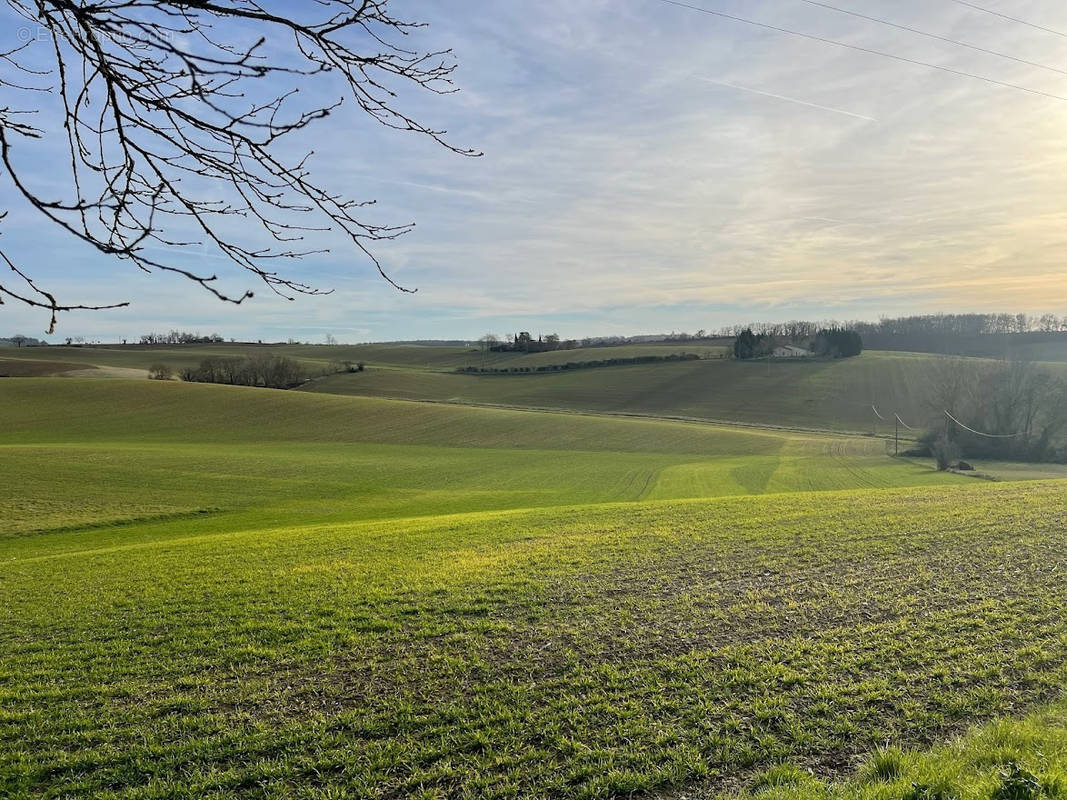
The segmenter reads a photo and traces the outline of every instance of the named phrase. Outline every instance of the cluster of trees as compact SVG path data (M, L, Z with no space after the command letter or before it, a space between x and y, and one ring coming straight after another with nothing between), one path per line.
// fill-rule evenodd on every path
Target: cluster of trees
M776 343L775 337L765 332L756 333L750 328L745 328L735 337L733 353L735 359L745 360L764 357L771 354Z
M841 328L855 331L868 340L877 337L968 337L1030 333L1054 333L1067 332L1067 316L1061 317L1051 313L1038 316L1024 314L995 313L991 314L943 314L921 315L892 318L881 318L878 322L825 320L820 322L799 320L751 323L726 326L718 330L721 336L738 337L744 330L793 341L814 337L820 330Z
M864 332L873 335L877 334L906 336L918 334L933 336L973 336L1041 332L1046 333L1067 332L1067 315L1061 318L1049 313L1039 316L1024 314L997 313L993 314L939 314L880 319L877 323L858 322L851 325Z
M264 354L245 357L213 357L202 360L198 367L183 368L179 372L180 379L184 381L285 389L301 384L307 380L307 371L301 363L293 359L275 355Z
M203 335L184 331L171 331L167 333L148 333L140 337L140 344L145 345L174 344L190 344L223 343L223 338L218 334Z
M658 334L627 336L611 336L589 337L578 339L562 339L556 334L534 337L528 332L523 332L501 336L487 334L478 340L482 350L513 352L537 352L583 348L604 348L635 344L660 343L681 343L708 342L725 338L733 338L734 334L722 335L701 329L692 334L685 332L672 332L668 334ZM460 342L432 341L434 342L394 342L398 344L464 344Z
M720 338L704 329L699 329L693 335L686 332L672 332L663 337L662 341L670 343L674 343L693 342L710 340Z
M574 349L578 346L578 342L574 340L561 340L558 334L539 335L536 339L527 331L512 334L510 341L506 338L502 340L492 334L487 334L479 340L484 350L494 352L522 352L526 353L545 352Z
M1032 461L1067 461L1067 449L1062 440L1067 427L1067 380L1029 362L1008 361L985 363L961 360L946 360L938 363L931 387L929 402L935 412L943 418L940 425L924 433L920 440L937 459L939 468L946 468L961 457ZM962 423L958 424L945 415L946 411Z
M48 343L22 334L16 334L6 339L0 339L0 344L8 344L15 347L24 347L43 346Z
M1051 313L1038 316L1023 314L998 313L994 314L940 314L881 319L878 323L862 322L851 323L850 327L861 333L870 346L876 349L889 349L976 355L998 354L1020 343L1058 340L1067 333L1067 316L1061 317Z
M853 327L848 323L843 323L835 320L831 320L819 322L793 320L785 322L754 322L741 325L731 325L720 328L718 334L723 337L736 338L747 330L757 335L764 335L778 340L797 341L813 338L821 329L846 328Z
M861 355L863 348L863 339L857 331L843 328L827 328L817 332L811 343L811 349L816 356L835 358L843 358Z
M750 328L744 328L737 335L734 341L734 358L743 360L770 356L778 345L789 344L799 346L810 351L817 356L828 358L842 358L856 356L863 352L863 340L860 334L854 330L838 326L804 328L809 323L789 323L782 327L758 332ZM795 328L787 327L794 324Z
M701 358L698 354L676 353L677 354L640 356L634 357L602 359L598 360L529 366L499 367L488 367L468 366L459 368L457 372L475 374L517 374L553 372L591 368L642 364L660 362L671 362L697 360Z

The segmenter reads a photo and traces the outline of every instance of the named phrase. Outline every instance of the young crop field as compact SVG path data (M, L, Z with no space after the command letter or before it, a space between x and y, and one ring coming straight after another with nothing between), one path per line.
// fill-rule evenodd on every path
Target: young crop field
M82 538L76 550L50 548L5 554L0 566L4 641L0 771L6 796L217 797L441 796L613 797L644 789L750 787L761 773L784 763L826 778L847 773L880 745L926 746L981 720L1058 698L1067 663L1066 590L1060 571L1065 503L1061 485L1038 483L755 498L458 515L438 520L270 527L151 541Z
M930 404L931 390L946 367L945 356L906 353L868 352L859 357L834 361L766 360L743 363L722 358L724 348L708 345L650 344L587 348L547 353L486 353L476 347L400 345L257 345L224 343L207 345L181 345L33 348L34 371L19 370L12 375L46 375L94 367L93 377L147 377L148 367L159 362L175 370L194 366L207 357L239 357L268 353L298 360L312 380L300 389L313 393L507 407L669 417L778 427L889 434L893 426L875 416L870 406L876 405L887 421L896 413L915 429L929 424L941 414ZM684 353L699 355L702 359L523 374L460 374L458 369L527 369L616 358L664 357ZM365 364L365 372L330 374L343 362ZM1063 364L1045 364L1046 368L1063 375ZM976 370L990 363L972 358Z
M0 356L0 377L39 377L59 374L86 369L85 365L80 363L49 360L39 360L32 358Z
M181 383L26 379L3 384L4 427L0 431L0 535L64 529L63 543L79 541L93 525L117 525L109 535L124 537L132 520L140 530L170 529L169 517L182 515L178 530L216 532L235 524L300 523L310 518L344 521L573 504L806 490L959 483L962 478L935 472L926 461L886 458L884 441L787 433L673 422L471 408ZM1024 477L1049 477L1045 470Z
M681 422L483 408L170 382L25 378L0 383L0 798L511 798L718 797L724 793L903 800L918 785L947 797L986 800L1013 775L1055 798L1067 782L1067 733L1060 699L1067 674L1067 494L1058 480L987 482L936 472L928 462L891 458L882 440ZM1055 472L992 465L1006 478L1045 479Z
M876 403L888 420L896 413L915 428L927 423L935 413L928 404L931 386L944 362L943 357L910 354L866 353L859 357L834 361L769 360L748 362L710 360L612 367L608 369L525 375L461 375L408 370L369 368L365 373L332 376L306 385L306 390L316 392L481 404L639 414L849 431L889 433L892 426L877 420L870 407Z
M505 367L534 367L549 364L581 363L612 358L661 357L684 353L715 359L723 357L729 348L718 344L682 343L658 343L584 348L538 353L486 352L479 346L434 346L377 344L359 345L326 345L225 343L196 344L69 346L36 347L27 349L34 359L44 363L63 362L89 367L93 366L145 370L157 363L168 365L174 370L194 366L202 359L212 357L238 357L269 353L298 360L312 371L322 371L335 362L362 362L375 367L425 371L452 372L460 368L474 366Z

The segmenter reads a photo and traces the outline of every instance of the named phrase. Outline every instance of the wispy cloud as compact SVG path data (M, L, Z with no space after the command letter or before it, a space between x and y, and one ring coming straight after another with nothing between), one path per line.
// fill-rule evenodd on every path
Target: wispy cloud
M486 151L484 159L462 159L416 137L375 127L350 108L342 109L292 148L316 150L311 166L332 190L380 202L367 212L380 223L418 221L413 233L374 249L394 277L421 290L415 297L395 294L343 240L323 238L331 254L288 266L306 281L339 290L330 297L287 303L263 293L241 309L218 305L177 280L135 275L88 254L25 214L4 229L5 248L16 248L57 288L135 300L128 315L73 317L70 333L186 326L236 335L321 338L322 330L351 331L350 338L459 337L518 327L558 326L561 333L703 327L759 316L875 316L880 313L998 307L1067 312L1067 214L1061 204L1067 177L1067 105L947 74L740 26L647 0L550 0L534 5L454 0L409 10L432 24L417 34L429 46L454 48L460 65L457 96L406 96L408 111L449 132L450 140ZM1056 91L1058 80L1029 68L796 4L754 0L716 0L714 5L843 40ZM954 4L904 0L867 0L865 11L1053 65L1063 62L1054 38ZM1033 0L1026 16L1067 28L1067 5ZM40 327L38 318L9 304L0 308L0 329ZM219 265L220 279L239 288L245 276Z
M704 77L698 77L698 79L707 83L727 88L750 93L803 106L846 116L871 122L878 122L875 118L837 108L810 102L796 98L773 93L735 84L719 81Z

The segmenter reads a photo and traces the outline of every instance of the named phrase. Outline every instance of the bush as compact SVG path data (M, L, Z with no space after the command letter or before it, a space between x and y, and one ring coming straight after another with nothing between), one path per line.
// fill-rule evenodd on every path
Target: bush
M259 355L243 358L212 358L204 359L197 368L187 368L180 371L179 376L182 381L215 383L285 389L298 385L306 380L306 371L300 363L292 359L273 355Z
M861 355L863 348L862 337L856 331L840 328L821 329L817 334L813 346L814 353L819 356L835 358L845 358Z
M171 380L174 374L173 370L169 365L156 363L149 368L148 374L148 378L154 380Z
M324 374L354 373L362 370L362 364L357 364L349 360L340 360L336 361L332 361Z
M955 463L959 461L961 454L960 447L944 433L941 433L933 443L930 448L932 454L936 462L938 471L946 471Z

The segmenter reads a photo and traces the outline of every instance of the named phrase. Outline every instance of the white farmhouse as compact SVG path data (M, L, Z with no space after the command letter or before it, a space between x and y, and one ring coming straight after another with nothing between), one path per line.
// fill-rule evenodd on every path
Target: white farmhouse
M780 345L775 347L772 354L776 358L803 358L812 356L812 352L804 348L793 345Z

